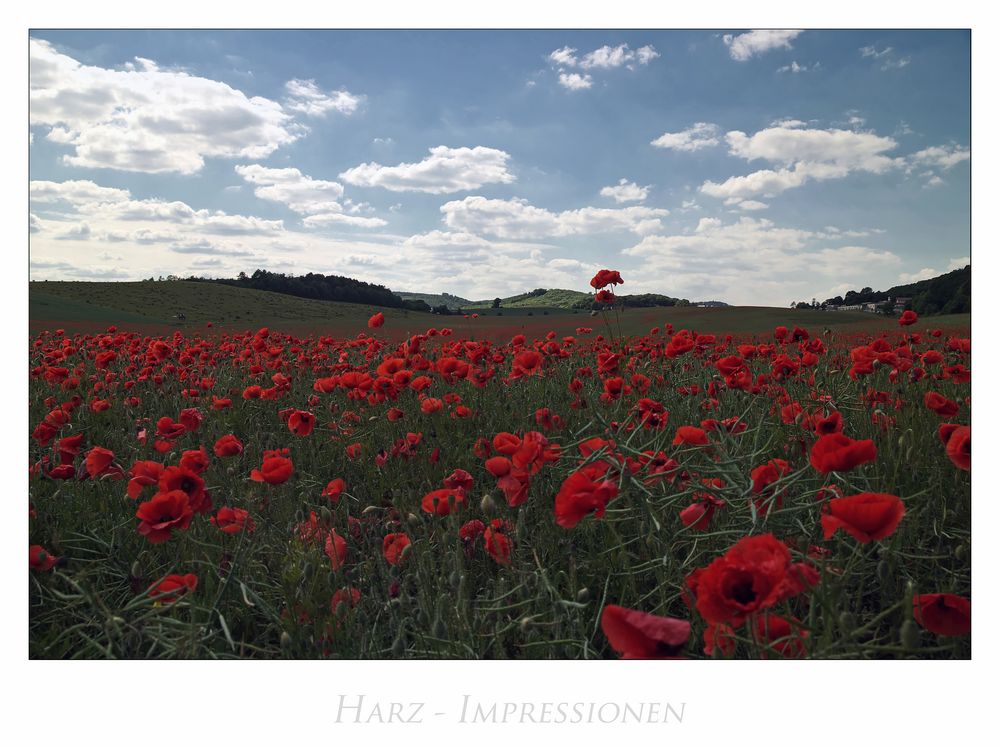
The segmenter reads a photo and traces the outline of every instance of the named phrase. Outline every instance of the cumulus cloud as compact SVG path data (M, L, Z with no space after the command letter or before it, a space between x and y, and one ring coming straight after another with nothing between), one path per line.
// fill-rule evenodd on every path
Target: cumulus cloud
M48 203L65 202L71 205L76 205L99 202L121 202L129 199L130 194L128 190L100 186L90 180L70 180L62 182L42 181L36 180L29 183L29 199L36 203Z
M617 185L604 187L600 191L600 195L614 199L616 203L621 203L633 201L641 202L647 198L650 186L640 186L622 177Z
M174 172L188 174L200 171L206 158L262 158L300 137L304 130L280 103L258 96L250 97L224 83L176 70L162 70L151 60L139 58L118 70L83 64L58 50L47 41L31 39L29 67L30 125L49 127L47 139L71 147L73 152L62 157L66 165L90 168L109 168L150 173Z
M774 196L788 189L799 187L809 181L842 178L855 171L881 173L901 165L902 160L884 155L898 145L895 140L870 133L839 129L824 130L782 126L766 128L750 136L740 131L728 132L726 138L730 154L749 161L764 160L783 166L778 169L764 169L741 176L734 176L721 183L705 181L699 190L712 197L749 199L760 196Z
M293 79L287 82L285 86L287 94L285 108L314 117L321 117L332 111L347 115L353 114L359 107L363 99L345 90L340 90L325 92L320 89L314 80Z
M582 75L577 73L571 73L561 72L559 75L559 83L565 88L572 90L583 90L592 87L593 81L591 75L587 74Z
M386 220L376 217L366 217L333 212L307 216L303 220L303 225L310 228L316 228L336 226L349 226L367 228L383 227L388 224Z
M651 142L654 147L669 149L685 152L690 152L719 145L719 128L715 124L704 122L697 122L690 127L682 131L674 133L665 133Z
M949 169L957 164L971 160L971 153L969 148L955 144L945 146L933 146L919 151L909 156L910 162L915 165L935 167L942 169Z
M758 304L769 301L784 304L794 299L794 295L785 300L786 294L797 293L806 298L818 281L863 278L899 265L901 259L893 253L869 247L852 245L841 246L829 245L831 240L813 231L779 226L772 221L744 216L729 224L715 218L702 218L691 231L669 235L648 235L635 245L623 251L623 255L639 259L645 275L651 279L639 278L636 283L639 290L653 290L658 278L670 277L671 288L660 291L693 298L704 295L720 294L730 303Z
M669 214L669 210L636 206L624 208L600 208L592 207L556 212L534 206L522 199L503 200L472 196L459 201L448 202L440 208L447 226L455 230L476 234L486 234L509 239L540 238L625 231L644 234L661 228L660 218Z
M294 211L303 214L309 214L327 211L340 211L342 207L339 202L344 192L343 186L338 182L314 179L304 175L297 168L270 168L257 164L236 166L234 171L246 181L255 185L254 193L258 198L284 204Z
M634 50L630 48L628 44L620 44L616 46L605 45L579 57L576 56L577 49L566 46L550 53L548 59L551 64L562 67L579 67L585 70L596 69L610 69L624 66L634 70L636 65L647 65L660 55L652 45L646 45Z
M421 161L390 166L372 162L362 164L339 174L339 178L354 186L379 187L396 192L410 191L439 194L475 189L490 183L513 183L516 177L506 169L510 155L504 151L483 146L452 148L445 146L430 147L430 155Z
M728 47L731 58L742 62L775 49L792 49L791 41L801 34L803 30L753 30L736 36L729 34L723 35L723 42Z

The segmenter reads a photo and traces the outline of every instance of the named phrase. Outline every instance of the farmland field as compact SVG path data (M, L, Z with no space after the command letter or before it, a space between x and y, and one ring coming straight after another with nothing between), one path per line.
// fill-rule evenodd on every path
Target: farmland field
M32 283L30 293L30 654L37 658L585 658L650 657L970 658L971 413L969 315L907 319L769 308L650 308L598 314L539 309L448 317L309 300L206 283L47 283Z

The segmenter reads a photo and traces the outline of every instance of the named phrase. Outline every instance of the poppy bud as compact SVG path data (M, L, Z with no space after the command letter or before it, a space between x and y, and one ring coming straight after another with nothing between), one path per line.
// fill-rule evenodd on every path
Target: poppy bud
M407 558L412 549L412 543L405 545L399 555L399 561L402 562Z
M142 574L142 570L139 562L137 560L132 563L130 571L131 577L135 578L139 578Z
M410 524L415 526L419 526L421 522L419 517L412 513L408 513L407 519Z
M363 510L361 514L364 515L369 515L376 512L380 510L379 506L374 505L370 505Z
M302 510L298 509L295 514L295 522L300 523L304 521L304 515Z
M434 637L444 639L447 635L447 628L440 616L435 619L432 629L432 633Z
M324 524L329 524L332 520L332 515L330 511L325 505L320 508L320 515L321 519Z
M483 497L480 504L481 510L485 513L490 514L496 511L496 504L491 494L487 492Z
M525 616L520 620L519 627L522 634L526 633L528 629L533 623L534 616Z
M968 557L968 546L965 544L961 544L956 547L954 554L956 558L961 561L965 561Z
M305 562L303 569L303 575L305 579L310 579L313 575L314 567L311 563Z
M405 650L405 643L401 633L400 635L397 636L392 645L391 650L392 655L398 657L402 656Z
M845 633L852 633L856 627L856 617L850 612L845 611L840 614L839 619L839 625Z
M918 647L920 638L919 629L916 624L912 619L908 619L900 626L900 640L904 648L911 650Z
M292 639L287 631L283 631L280 638L280 645L282 649L286 650L290 650L292 646Z
M588 588L584 587L579 590L576 596L577 601L584 604L588 603L590 599L590 593Z
M883 583L887 583L891 577L891 568L887 560L883 559L877 563L877 573L879 580Z
M460 580L460 576L457 570L453 570L449 576L449 583L452 588L457 588L459 584Z

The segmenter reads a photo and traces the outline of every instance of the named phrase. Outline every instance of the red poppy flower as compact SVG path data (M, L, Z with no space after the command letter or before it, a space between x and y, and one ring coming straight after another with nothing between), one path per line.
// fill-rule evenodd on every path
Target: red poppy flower
M392 565L399 565L403 558L403 553L406 548L411 545L411 541L407 534L403 533L390 533L384 537L383 544L383 554L387 562Z
M255 530L255 523L249 515L248 511L239 508L221 507L214 516L210 519L210 523L219 528L222 532L232 534L241 533L246 527L246 533L249 534Z
M913 610L915 621L934 634L945 636L959 636L969 634L971 630L971 604L968 599L952 594L925 594L913 596Z
M903 326L907 326L916 323L918 319L918 315L911 310L907 310L903 312L898 321L899 325Z
M754 621L753 628L754 637L758 644L766 647L767 651L773 651L785 658L803 658L806 654L805 642L808 637L808 632L799 625L796 620L790 620L774 614L767 613L757 617Z
M107 449L100 447L93 447L87 454L85 461L88 474L94 479L108 471L109 468L114 460L114 453Z
M157 493L148 501L140 505L135 516L141 520L137 531L153 544L165 542L170 539L174 530L187 529L194 515L188 494L180 489Z
M592 513L597 518L603 517L607 503L618 496L618 486L613 482L602 478L604 474L598 474L600 463L586 466L571 474L562 484L556 497L555 508L556 524L568 529L575 527L583 518Z
M184 491L189 497L192 510L197 513L205 513L211 510L212 506L211 497L205 489L204 482L200 476L193 471L183 466L172 466L164 469L158 482L159 489L162 493L177 490Z
M959 407L957 402L950 400L936 392L928 391L924 397L924 403L926 407L942 418L949 418L954 416L958 413Z
M903 502L898 496L880 493L862 493L846 497L831 499L825 503L821 523L825 539L829 539L840 527L861 543L884 539L894 533L905 512Z
M330 530L326 537L325 544L325 552L331 561L332 569L336 570L342 566L346 562L347 554L347 545L345 539L338 534L334 530Z
M655 615L615 605L606 605L602 612L601 619L602 629L612 648L624 659L678 659L690 636L690 625L689 621Z
M697 609L705 620L712 623L739 626L752 614L772 606L782 598L790 565L790 553L787 546L770 534L743 538L724 554L698 573L695 593Z
M255 481L276 485L282 484L287 481L292 476L293 470L293 465L291 459L279 456L265 457L260 469L253 469L251 473L251 479Z
M195 574L188 574L182 575L172 574L167 576L148 592L148 596L160 603L173 603L186 594L195 590L199 581Z
M339 502L341 495L346 488L346 483L344 479L340 478L335 479L330 481L320 495L326 497L333 503L336 504Z
M209 467L209 458L203 446L196 450L188 450L183 452L180 461L180 466L197 474L203 473Z
M287 426L290 432L299 437L307 437L312 433L315 421L315 415L309 412L300 410L295 410L289 416L287 422Z
M49 571L58 564L60 558L52 555L45 550L41 545L30 545L29 550L29 567L31 570L44 571Z
M839 432L821 436L813 446L810 455L810 463L818 471L822 473L828 473L832 471L848 471L861 464L875 460L877 452L874 442L870 440L853 440Z
M596 291L609 285L623 284L623 280L621 277L620 272L606 269L600 269L591 280L590 284Z
M130 499L137 499L140 495L145 487L158 484L160 478L164 469L163 465L154 461L137 461L129 471L130 479L127 486L127 494Z
M709 445L709 441L704 430L700 428L692 426L679 426L674 437L672 445L700 446Z
M463 469L455 469L452 474L445 478L443 481L444 486L450 489L461 489L467 491L472 489L474 482L472 476L468 472Z
M950 435L946 444L946 454L955 466L959 469L967 471L971 471L971 427L963 426L954 430Z
M330 604L331 612L336 614L340 604L345 603L349 607L353 607L357 605L361 597L361 591L355 588L348 587L339 589L332 595Z
M368 328L377 328L382 326L385 322L385 318L383 312L378 312L369 318L368 323Z
M425 512L442 516L447 515L453 510L461 506L465 501L465 492L461 489L444 488L433 491L425 495L422 501L422 510Z
M242 455L244 448L243 444L235 435L227 434L218 439L214 445L213 449L216 456L221 458Z
M509 527L508 523L500 519L494 519L489 527L485 528L483 535L486 552L499 564L509 565L512 551L512 540L504 533Z

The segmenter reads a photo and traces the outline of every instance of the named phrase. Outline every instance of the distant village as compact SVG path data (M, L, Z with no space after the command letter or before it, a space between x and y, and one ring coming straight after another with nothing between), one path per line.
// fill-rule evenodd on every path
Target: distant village
M852 311L857 312L880 313L886 315L900 315L908 306L913 298L900 296L883 301L856 303L849 304L845 303L840 304L829 302L818 303L814 298L811 303L803 302L792 302L791 309L811 309L829 311Z

